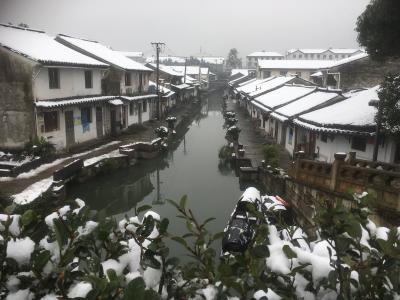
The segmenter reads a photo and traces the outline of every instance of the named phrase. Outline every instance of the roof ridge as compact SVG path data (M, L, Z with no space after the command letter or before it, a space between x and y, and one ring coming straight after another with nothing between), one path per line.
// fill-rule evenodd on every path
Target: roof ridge
M101 43L98 41L89 39L77 37L69 35L59 33L59 34L56 35L58 36L62 36L70 38L72 38L85 41L97 43Z
M16 29L28 31L39 33L43 33L46 34L46 32L42 30L35 29L24 27L19 26L15 25L6 24L4 23L0 23L0 26Z

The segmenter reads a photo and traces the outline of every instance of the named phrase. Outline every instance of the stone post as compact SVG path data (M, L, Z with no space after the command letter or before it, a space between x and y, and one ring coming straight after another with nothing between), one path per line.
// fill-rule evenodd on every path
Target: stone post
M294 176L296 180L300 171L300 160L304 158L305 156L305 152L303 151L299 151L295 152L295 169Z
M336 189L339 173L340 166L345 162L345 157L346 159L347 154L342 152L338 152L334 154L334 157L335 159L332 165L331 175L330 186L330 190L334 191Z
M348 164L353 165L355 163L356 157L356 152L349 152L349 156L347 162L348 160Z

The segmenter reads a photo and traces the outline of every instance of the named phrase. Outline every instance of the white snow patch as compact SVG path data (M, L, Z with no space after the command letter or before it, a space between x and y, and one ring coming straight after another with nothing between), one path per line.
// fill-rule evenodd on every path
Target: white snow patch
M26 237L21 239L17 238L14 242L14 240L10 240L7 245L7 257L12 258L17 261L19 265L23 265L29 263L31 255L34 250L35 244L29 237Z
M20 290L14 293L10 293L7 295L6 300L29 300L33 299L33 295L34 296L29 290L30 289L23 289L25 290Z
M33 184L29 186L24 190L20 193L13 196L12 196L14 203L21 205L26 204L31 202L39 197L50 188L53 182L53 181L52 177L48 177Z
M68 294L68 298L77 298L75 297L85 298L88 293L92 290L92 286L90 283L86 282L80 282L70 287Z

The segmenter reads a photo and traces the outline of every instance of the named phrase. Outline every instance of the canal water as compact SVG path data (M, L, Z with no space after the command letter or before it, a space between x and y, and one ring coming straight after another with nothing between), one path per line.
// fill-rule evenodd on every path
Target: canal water
M81 198L92 208L103 212L109 216L114 216L118 221L126 215L130 216L134 215L134 206L152 205L154 211L170 220L170 231L178 236L185 231L186 226L182 219L176 217L176 210L164 199L173 199L178 201L183 195L187 195L188 199L187 206L191 208L199 220L204 220L210 217L217 218L207 226L214 233L222 231L241 193L238 179L230 169L219 165L218 153L220 148L227 143L225 136L226 131L223 127L224 121L221 109L221 99L222 93L215 92L210 94L203 102L201 110L177 144L164 158L148 161L142 161L137 165L115 172L69 188L69 198ZM177 245L171 245L172 249L180 252Z

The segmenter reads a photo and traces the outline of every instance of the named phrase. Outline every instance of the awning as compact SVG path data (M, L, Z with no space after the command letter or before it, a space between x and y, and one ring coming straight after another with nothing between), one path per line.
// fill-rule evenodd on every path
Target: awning
M36 101L35 104L36 107L45 109L46 108L59 108L68 106L81 105L85 105L94 103L111 101L111 100L116 98L116 96L95 96L91 97L79 97L75 98L53 99Z
M119 99L112 99L114 100L109 100L108 103L115 106L119 106L125 104Z

